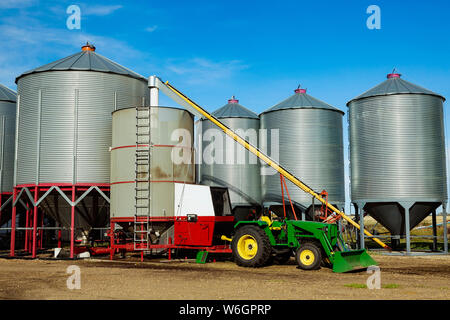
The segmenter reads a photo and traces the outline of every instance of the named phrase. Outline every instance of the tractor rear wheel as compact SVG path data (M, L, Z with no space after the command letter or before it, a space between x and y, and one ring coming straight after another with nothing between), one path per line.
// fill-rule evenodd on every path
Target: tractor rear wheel
M322 261L322 256L320 248L316 244L309 242L302 244L296 253L296 260L300 268L306 270L314 270L319 269Z
M234 236L231 244L233 257L237 265L245 267L261 267L266 265L271 255L272 250L269 239L264 231L257 226L250 225L239 228Z

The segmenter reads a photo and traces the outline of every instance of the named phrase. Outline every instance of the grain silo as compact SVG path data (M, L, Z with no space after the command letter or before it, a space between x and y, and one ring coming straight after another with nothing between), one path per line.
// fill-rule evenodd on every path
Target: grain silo
M197 124L197 129L200 133L201 147L198 151L197 159L201 159L196 182L206 185L228 188L233 211L236 217L246 218L251 210L256 213L261 207L261 190L260 167L258 159L244 148L229 137L207 119L201 119ZM259 119L256 114L239 104L238 100L233 96L226 104L211 114L233 131L243 137L253 145L258 147Z
M194 126L194 115L183 109L158 106L151 106L151 136L148 135L148 122L142 121L140 114L145 113L145 108L129 108L115 111L112 116L112 125L111 174L111 222L119 224L126 230L136 227L134 223L135 216L144 216L148 214L152 226L150 231L155 232L166 241L167 232L173 225L173 218L176 214L174 206L175 200L175 183L194 184L194 152L193 148ZM139 152L151 153L150 160L145 163L150 163L150 180L145 171L145 167ZM137 131L138 126L146 126L147 135L141 136ZM147 207L150 202L149 212L140 211L134 206ZM136 183L137 179L147 180L149 183ZM136 194L136 188L141 189Z
M350 162L351 170L351 200L358 208L367 212L390 231L393 236L409 235L409 230L413 228L447 199L443 105L445 98L433 92L401 79L401 74L394 73L387 75L387 80L348 102L349 114Z
M342 117L345 113L307 94L305 89L295 89L295 94L260 114L261 130L267 130L267 143L269 154L273 158L279 157L278 162L290 172L310 187L318 192L324 190L328 191L328 202L342 208L345 202L344 179L343 146ZM279 205L282 201L282 194L279 175L272 171L262 174L262 195L265 208L269 207L276 212L280 211ZM308 220L313 218L313 212L320 206L317 202L313 205L313 198L287 180L287 187L292 201ZM284 192L285 202L289 201L285 190Z
M75 231L78 238L92 227L103 227L107 224L109 212L109 200L107 196L109 192L111 131L111 113L115 110L148 104L148 94L146 78L96 53L94 46L88 44L82 47L82 51L22 74L16 80L18 88L18 126L15 189L16 194L26 187L34 195L30 202L40 199L39 210L35 207L35 216L42 212L51 217L61 226L71 231L71 243L73 247ZM14 234L11 247L14 248Z
M0 206L11 197L13 190L14 163L15 139L16 104L16 92L0 84ZM0 227L11 218L11 209L8 204L4 209L0 211Z

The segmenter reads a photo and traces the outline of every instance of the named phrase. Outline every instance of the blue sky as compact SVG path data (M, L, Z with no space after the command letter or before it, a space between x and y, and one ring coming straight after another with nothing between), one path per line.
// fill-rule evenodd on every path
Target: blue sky
M388 0L292 1L215 0L203 1L156 1L150 0L102 1L0 0L0 35L3 49L0 53L0 83L15 89L14 79L23 72L79 51L81 45L88 40L95 44L99 53L145 76L156 74L172 83L211 112L223 105L231 95L236 95L241 104L259 113L290 96L299 83L308 89L308 93L344 111L347 101L384 80L387 75L395 66L405 79L450 98L450 2L445 0L415 1ZM67 7L73 4L81 7L81 30L67 30ZM369 30L366 25L368 5L379 5L381 12L381 30ZM167 99L161 98L161 104L173 104ZM347 138L346 117L344 122L345 142Z

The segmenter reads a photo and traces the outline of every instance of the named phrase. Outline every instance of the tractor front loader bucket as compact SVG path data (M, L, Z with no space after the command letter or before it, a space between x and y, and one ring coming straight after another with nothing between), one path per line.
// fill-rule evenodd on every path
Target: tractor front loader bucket
M369 255L365 249L360 250L342 251L337 251L334 253L333 272L341 273L351 271L356 269L365 268L373 265L377 265L377 262Z

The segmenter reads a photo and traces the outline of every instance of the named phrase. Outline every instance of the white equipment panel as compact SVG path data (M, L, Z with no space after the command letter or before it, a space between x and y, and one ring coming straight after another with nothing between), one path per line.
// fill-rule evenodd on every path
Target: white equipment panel
M174 185L175 189L174 206L175 212L175 216L186 216L189 214L194 214L198 216L215 216L211 193L209 186L175 183Z

